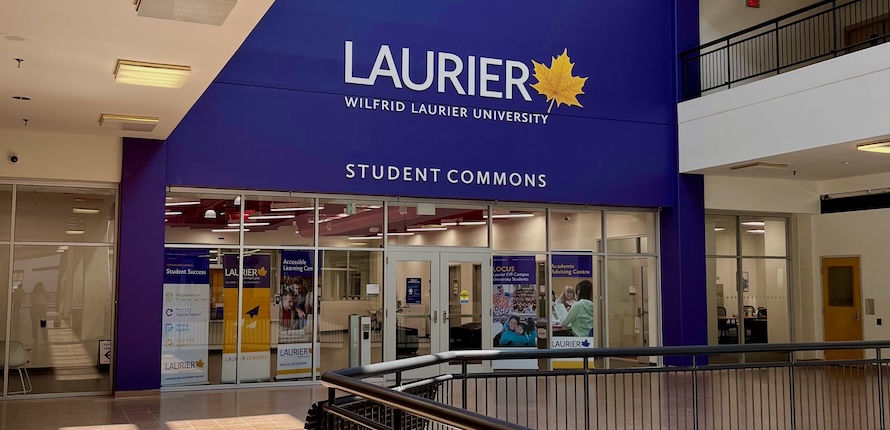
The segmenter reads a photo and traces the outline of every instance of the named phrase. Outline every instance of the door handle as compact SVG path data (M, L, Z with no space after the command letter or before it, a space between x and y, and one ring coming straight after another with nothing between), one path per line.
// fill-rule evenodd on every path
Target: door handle
M432 316L432 321L433 323L437 323L437 311L434 310Z
M447 322L449 321L449 317L447 315L447 311L443 311L443 322Z
M860 320L860 317L858 309L855 313L854 319L858 321Z

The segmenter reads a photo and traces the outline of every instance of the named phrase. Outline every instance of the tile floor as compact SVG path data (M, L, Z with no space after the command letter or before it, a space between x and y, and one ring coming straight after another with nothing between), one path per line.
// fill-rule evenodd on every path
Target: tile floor
M160 395L132 398L94 397L0 401L0 429L43 430L158 430L162 429L179 430L204 429L235 430L286 430L303 429L306 413L312 403L326 398L326 390L320 386L308 386L267 389L213 390L199 392L177 393L165 393Z

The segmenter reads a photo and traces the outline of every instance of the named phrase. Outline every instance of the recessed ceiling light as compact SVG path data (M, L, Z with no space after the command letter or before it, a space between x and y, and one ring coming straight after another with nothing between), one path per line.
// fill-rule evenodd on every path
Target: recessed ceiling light
M849 161L844 161L840 164L847 165L851 164L851 162Z
M180 211L166 211L165 214L165 216L175 216L180 215L183 213Z
M416 234L413 232L389 232L388 235L391 236L412 236ZM378 236L383 236L383 233L377 233Z
M75 208L77 207L73 208L72 212L76 214L98 214L99 210L97 209L83 208Z
M85 233L84 230L67 230L66 233L68 235L81 235Z
M271 224L267 222L246 222L242 224L246 227L261 226L267 226ZM237 227L241 224L237 223L230 223L226 225L229 227Z
M715 226L714 231L724 231L727 229L720 227L716 227Z
M270 211L274 212L293 211L302 211L313 210L316 208L314 207L272 207L271 206ZM319 210L323 210L325 206L319 206L318 208Z
M872 143L857 145L857 150L870 152L885 153L890 153L890 141L885 142L880 142Z
M446 231L448 227L422 227L418 228L407 228L406 231L411 232L417 232L438 231Z
M199 201L181 201L179 202L167 202L166 201L165 206L179 206L198 205L202 203Z
M485 221L463 221L458 223L461 226L470 226L481 225L485 225L488 223Z
M163 64L124 60L119 60L115 72L115 81L120 83L167 88L182 88L192 69L188 66Z
M212 229L211 231L215 233L222 233L237 232L241 231L238 229ZM245 232L250 231L250 229L244 229Z
M355 236L353 237L348 237L348 240L382 240L382 236Z
M12 96L13 99L23 101L30 101L31 99L30 97L24 96Z
M36 40L32 37L20 34L6 33L0 33L5 40L12 42L23 42L27 41L32 42Z
M491 216L492 219L511 218L517 218L532 217L535 215L532 213L507 213L505 214L495 214ZM488 215L484 215L483 218L488 218Z
M748 233L757 234L761 234L765 233L765 230L763 229L750 229L752 230L747 230Z
M250 220L259 220L282 219L292 219L296 217L295 215L268 215L258 214L256 215L252 214L248 216Z

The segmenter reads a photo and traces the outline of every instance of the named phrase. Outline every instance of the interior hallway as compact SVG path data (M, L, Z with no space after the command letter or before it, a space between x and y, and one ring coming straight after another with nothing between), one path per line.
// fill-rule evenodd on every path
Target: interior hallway
M198 429L243 430L286 430L303 429L306 414L311 404L325 398L326 392L322 386L228 390L211 390L199 392L166 393L153 396L128 398L92 397L0 401L0 429L43 430L157 430L164 429L179 430Z

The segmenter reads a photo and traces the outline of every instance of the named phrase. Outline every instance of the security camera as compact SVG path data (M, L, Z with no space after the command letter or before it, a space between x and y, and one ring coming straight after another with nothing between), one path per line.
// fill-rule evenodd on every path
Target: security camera
M16 163L19 161L19 157L17 155L13 154L9 156L9 161L12 163Z
M566 216L563 218L567 221L570 221L571 219L571 217L570 216Z

